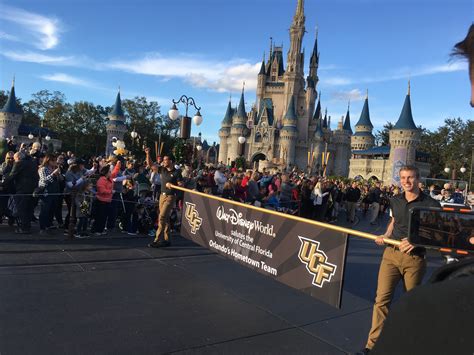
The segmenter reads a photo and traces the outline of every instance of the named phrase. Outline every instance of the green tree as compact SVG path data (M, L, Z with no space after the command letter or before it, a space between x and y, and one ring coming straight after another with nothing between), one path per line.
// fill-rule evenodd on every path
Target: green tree
M160 107L158 103L154 101L149 101L144 97L135 97L134 99L124 100L122 102L126 117L126 121L129 133L134 129L139 135L134 141L128 133L124 138L127 147L136 157L143 157L143 146L151 147L153 153L155 149L155 141L158 145L163 143L163 149L162 154L169 154L176 142L171 133L175 133L179 127L179 122L172 121L161 113ZM160 147L157 148L159 154Z
M23 105L24 113L23 123L33 125L47 127L40 119L45 119L45 116L48 111L60 105L66 105L66 98L64 94L58 91L51 92L48 90L41 90L31 96L34 98L27 102Z
M379 146L382 146L389 145L389 131L394 127L394 123L388 122L384 125L382 130L378 130L375 134L375 144Z
M460 118L446 118L443 125L434 131L422 130L421 143L418 150L429 153L430 157L429 161L431 165L431 175L446 178L459 178L468 179L467 172L465 176L460 176L459 168L470 165L472 150L472 139L474 132L474 121L470 120L465 121ZM450 167L453 172L449 177L443 172L445 167Z

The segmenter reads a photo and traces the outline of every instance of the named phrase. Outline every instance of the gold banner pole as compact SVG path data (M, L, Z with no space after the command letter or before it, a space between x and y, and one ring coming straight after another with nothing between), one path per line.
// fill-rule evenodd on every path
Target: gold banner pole
M378 238L379 236L364 232L320 222L303 218L296 216L286 214L279 212L258 207L231 200L221 198L221 197L210 195L196 191L187 189L176 185L171 185L172 188L177 190L194 194L199 196L204 197L222 202L230 203L234 205L240 206L246 208L255 210L277 216L320 227L339 232L346 233L350 236L355 236L367 239L374 240ZM400 245L400 241L395 240L386 238L384 240L386 244L390 244L396 246Z

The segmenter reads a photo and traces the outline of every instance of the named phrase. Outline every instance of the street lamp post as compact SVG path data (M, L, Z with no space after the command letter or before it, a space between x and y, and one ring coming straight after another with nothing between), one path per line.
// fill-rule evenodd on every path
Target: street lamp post
M202 146L200 143L196 148L198 152L198 170L200 170L201 166L201 154Z
M246 141L246 138L244 136L240 136L239 138L238 136L238 141L240 145L240 154L238 155L243 156L244 154L244 145Z
M168 114L171 120L176 120L179 116L179 112L176 104L183 103L185 106L185 115L181 118L180 129L180 138L185 139L189 139L191 131L191 119L188 115L188 109L190 105L194 107L197 111L193 118L193 122L198 126L202 123L203 119L200 112L201 108L196 105L194 98L183 95L177 100L172 99L173 105L169 111Z

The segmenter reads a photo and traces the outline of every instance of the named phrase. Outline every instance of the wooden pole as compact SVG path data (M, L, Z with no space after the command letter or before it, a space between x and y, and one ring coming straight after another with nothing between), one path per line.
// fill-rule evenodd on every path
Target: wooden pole
M176 185L172 185L172 188L178 190L222 202L225 202L242 207L259 211L265 213L277 216L320 227L339 232L346 233L350 236L355 236L365 238L365 239L376 240L379 236L368 233L355 230L347 228L303 218L298 216L291 215L246 204L239 202L221 198L221 197L210 195L196 191L187 189ZM384 238L384 243L396 246L400 245L400 241L387 238Z

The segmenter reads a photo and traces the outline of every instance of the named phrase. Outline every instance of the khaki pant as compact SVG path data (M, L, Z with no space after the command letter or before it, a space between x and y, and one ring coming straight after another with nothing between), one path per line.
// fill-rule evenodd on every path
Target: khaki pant
M354 222L355 220L355 216L357 204L357 202L351 202L347 201L347 219L348 217L349 221Z
M407 254L391 247L386 247L383 256L378 275L378 282L376 296L373 311L371 331L370 330L366 347L372 349L380 334L390 306L395 289L399 281L403 279L404 285L404 290L409 291L421 283L426 270L426 261L423 257Z
M167 241L170 239L170 222L169 220L171 212L175 204L176 197L173 195L168 195L160 194L159 203L159 210L158 227L156 233L155 242L159 242L163 239Z
M380 204L377 202L373 202L371 205L371 212L370 223L375 223L378 217L378 216L380 209Z

